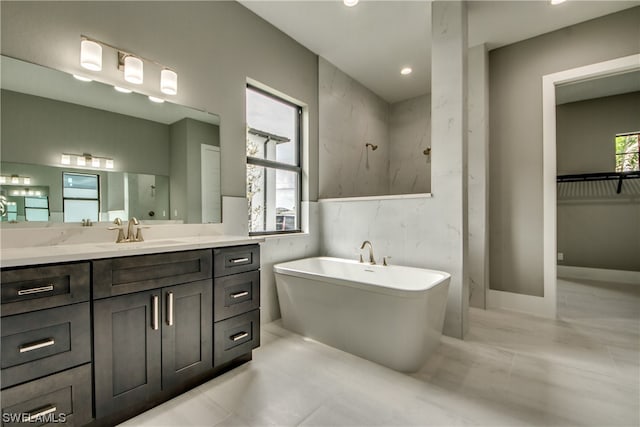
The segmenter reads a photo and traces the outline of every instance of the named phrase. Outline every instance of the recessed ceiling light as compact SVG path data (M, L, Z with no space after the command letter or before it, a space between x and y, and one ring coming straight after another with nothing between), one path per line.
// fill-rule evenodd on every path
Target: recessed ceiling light
M343 0L344 5L348 7L353 7L357 5L359 1L360 0Z
M127 94L130 93L132 93L132 90L125 88L120 87L118 86L114 86L114 89L119 92Z
M553 5L557 5L565 2L567 0L550 0L550 4Z
M73 74L73 77L78 80L84 82L91 82L92 80L92 79L85 77L79 75Z
M405 68L402 68L400 72L401 72L402 75L407 75L412 73L412 68L408 67L403 67Z
M165 101L164 99L152 96L148 96L149 100L155 103L164 103Z

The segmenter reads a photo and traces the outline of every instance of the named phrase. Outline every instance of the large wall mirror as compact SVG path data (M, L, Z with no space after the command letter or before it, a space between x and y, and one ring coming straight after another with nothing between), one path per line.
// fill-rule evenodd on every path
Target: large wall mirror
M82 81L66 73L7 57L1 56L1 98L0 218L2 222L47 222L113 221L117 216L124 220L133 216L146 221L172 221L184 223L221 223L219 116L168 102L158 103L143 95L95 81Z

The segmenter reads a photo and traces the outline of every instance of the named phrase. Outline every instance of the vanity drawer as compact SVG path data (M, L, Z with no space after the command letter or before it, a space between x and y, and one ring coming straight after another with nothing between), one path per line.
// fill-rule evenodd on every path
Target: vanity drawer
M143 291L190 282L212 278L212 259L211 250L198 250L194 251L176 252L116 258L93 261L93 285L94 299L102 298Z
M219 277L260 269L260 250L259 245L248 245L235 247L219 248L213 250L214 258L214 277Z
M92 420L92 406L91 363L56 374L52 375L14 387L2 391L2 426L27 425L55 425L42 422L27 422L29 416L36 417L40 414L43 420L58 421L54 424L73 426L83 426ZM24 417L26 422L10 422Z
M252 310L254 311L234 317L214 324L214 367L217 367L249 352L260 345L260 310Z
M5 269L1 271L1 286L2 316L5 316L80 302L88 301L90 293L90 265L87 261L82 263L74 263L33 267Z
M1 319L1 364L0 379L4 388L63 370L87 362L91 361L91 337L90 304L86 302L72 305L5 317Z
M214 321L219 321L259 308L260 304L260 271L252 271L250 272L221 277L214 279Z

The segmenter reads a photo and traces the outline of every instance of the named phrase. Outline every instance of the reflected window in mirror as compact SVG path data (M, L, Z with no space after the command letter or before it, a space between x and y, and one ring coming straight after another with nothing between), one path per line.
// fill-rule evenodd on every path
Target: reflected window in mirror
M64 222L81 222L86 219L95 222L99 221L99 198L100 194L99 181L99 176L96 174L86 174L63 172L63 204Z
M246 137L247 165L247 190L249 225L250 235L301 232L300 217L302 169L301 164L301 129L302 111L301 107L264 91L248 85L246 91L247 132Z

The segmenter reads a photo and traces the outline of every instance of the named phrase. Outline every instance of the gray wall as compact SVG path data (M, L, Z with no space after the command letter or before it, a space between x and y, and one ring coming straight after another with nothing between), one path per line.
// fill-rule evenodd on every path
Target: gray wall
M116 168L127 172L164 175L169 175L169 136L168 127L164 124L88 107L10 91L2 90L1 100L2 114L1 132L3 161L59 166L61 153L88 153L98 156L114 157L116 163Z
M548 74L640 52L640 8L633 8L494 50L490 54L490 272L492 289L538 296L543 295L542 129L542 103L541 76Z
M170 148L171 158L170 193L170 219L175 220L182 220L186 223L202 223L201 174L201 144L219 146L220 142L218 126L189 119L184 119L170 125L171 144Z
M626 94L558 105L556 109L557 168L557 174L574 174L596 172L607 172L615 170L615 135L620 133L640 131L640 91Z
M389 149L389 105L371 91L324 59L319 58L319 73L320 149L319 153L320 177L319 194L321 198L381 195L389 194L389 177L388 173ZM367 142L378 146L376 152L364 146Z
M176 103L204 109L219 114L221 118L221 136L222 195L245 197L245 87L248 76L307 104L309 111L308 179L309 183L308 200L317 199L317 84L317 56L236 2L226 1L202 2L1 2L1 32L2 54L73 73L86 72L79 65L80 34L84 34L155 60L176 70L179 76L179 93L170 99ZM113 67L106 67L96 75L101 80L112 82L122 81L122 74ZM158 94L157 77L149 74L140 90L152 94Z
M396 103L389 104L367 88L321 57L319 63L319 109L320 113L319 192L321 198L333 198L398 194L428 193L431 186L431 160L421 153L430 144L431 136L431 96L424 95ZM366 148L365 143L377 145L376 151Z
M558 237L558 251L563 253L565 259L558 264L584 267L640 271L640 195L631 181L624 185L620 195L615 195L615 185L610 185L608 194L598 195L584 190L585 197L564 199L559 196L557 213ZM614 134L632 131L640 129L640 92L626 94L560 105L556 108L557 156L558 174L570 174L614 171L615 166ZM570 184L585 188L585 184Z
M389 164L390 194L427 193L431 191L431 168L430 157L424 156L423 151L431 145L431 95L423 95L390 105L390 117L389 121L390 137Z

